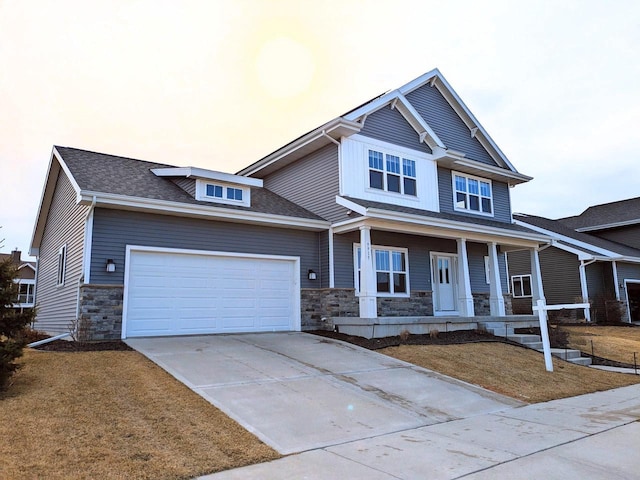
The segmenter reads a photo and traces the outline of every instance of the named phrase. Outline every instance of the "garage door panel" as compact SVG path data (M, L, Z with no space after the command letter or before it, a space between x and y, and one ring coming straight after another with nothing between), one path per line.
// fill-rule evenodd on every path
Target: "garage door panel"
M206 254L133 250L129 254L129 274L126 280L127 289L126 326L125 336L143 336L288 330L295 330L298 324L299 313L296 309L299 292L296 285L298 272L295 260L248 257L219 254Z

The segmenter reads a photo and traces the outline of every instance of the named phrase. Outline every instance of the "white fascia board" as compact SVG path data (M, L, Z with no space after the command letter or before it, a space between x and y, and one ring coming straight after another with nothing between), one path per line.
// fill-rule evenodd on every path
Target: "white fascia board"
M453 230L458 233L449 236L470 238L472 234L479 234L493 237L497 236L515 239L520 239L530 242L549 244L552 240L549 236L533 234L524 232L514 232L498 228L475 224L466 223L431 217L427 217L411 214L368 208L365 216L338 222L332 225L335 232L340 233L351 230L359 223L371 220L378 220L404 223L445 230ZM393 229L399 233L412 233L408 230L404 231L401 229Z
M585 261L598 259L594 255L561 243L556 240L552 240L551 246L572 254L576 255L580 261Z
M20 270L26 267L27 267L31 268L34 272L36 271L35 267L28 263L24 263L18 267L18 270Z
M424 217L417 215L400 212L393 212L370 208L367 211L367 216L374 218L378 218L388 220L394 220L431 226L436 227L493 235L499 235L504 237L525 239L547 244L552 240L548 235L540 235L523 232L514 232L507 230L478 224L462 222L432 217Z
M439 69L435 68L411 81L399 88L398 87L398 91L404 95L409 93L424 85L433 79L433 77L437 77L442 78L442 74L440 73Z
M341 196L336 196L336 203L363 216L366 215L367 211L366 207L364 207Z
M113 194L107 194L98 192L82 191L82 202L88 204L96 197L96 206L116 208L127 210L148 211L156 213L163 213L169 215L197 217L244 223L264 224L315 231L326 230L330 227L330 222L323 220L308 219L281 215L268 214L259 212L235 210L206 205L185 204L177 202Z
M319 139L327 136L336 129L343 129L350 130L354 133L358 133L361 129L362 125L344 118L339 117L308 133L279 149L251 165L237 172L237 175L248 176L252 175L303 147ZM340 136L345 136L344 131Z
M439 157L435 158L436 161L444 159L449 160L453 163L452 167L458 166L471 168L477 170L483 171L493 175L495 175L515 180L519 183L528 182L534 178L512 170L506 170L506 169L459 157L455 155L456 151L452 156L450 151L446 151L441 153Z
M80 202L80 188L68 167L55 147L53 147L51 153L50 160L45 179L33 232L29 252L30 256L38 256L40 244L54 193L57 183L58 174L61 168L69 180L76 194L76 201Z
M584 227L574 229L579 232L584 232L595 231L613 228L628 226L634 225L640 223L640 218L631 220L620 222Z
M171 167L167 168L156 168L151 170L156 176L165 177L184 177L189 178L191 177L203 179L215 180L223 182L258 187L262 187L263 183L262 179L257 179L211 170L195 167Z
M550 236L553 238L575 246L579 248L583 248L600 254L610 259L622 257L621 255L606 249L601 248L557 233L546 229L529 224L522 220L514 219L514 223L516 224Z

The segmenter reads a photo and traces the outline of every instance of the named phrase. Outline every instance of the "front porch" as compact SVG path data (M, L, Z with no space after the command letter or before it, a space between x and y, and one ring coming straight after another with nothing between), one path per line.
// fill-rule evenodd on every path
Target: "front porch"
M351 317L334 317L327 320L341 333L368 338L381 338L400 335L404 331L414 334L429 334L433 332L447 332L459 330L483 330L494 329L498 324L514 329L539 326L537 315L507 315L505 316L475 316L469 317L447 316L434 317L430 316L424 317L381 317L373 318Z

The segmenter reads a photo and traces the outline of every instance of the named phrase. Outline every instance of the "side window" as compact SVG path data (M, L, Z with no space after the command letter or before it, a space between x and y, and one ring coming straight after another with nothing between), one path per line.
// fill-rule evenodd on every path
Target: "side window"
M64 285L65 280L66 268L66 260L67 246L63 245L59 250L58 255L57 278L57 285Z
M532 297L531 284L531 274L525 275L515 275L511 277L512 287L512 293L514 298L528 298Z

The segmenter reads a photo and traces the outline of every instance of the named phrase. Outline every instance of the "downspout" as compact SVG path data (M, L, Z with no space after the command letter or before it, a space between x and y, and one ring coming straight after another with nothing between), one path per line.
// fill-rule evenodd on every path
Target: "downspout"
M96 196L94 195L92 199L92 202L85 218L85 223L83 249L83 272L78 281L77 291L76 312L76 319L73 332L69 333L77 336L78 330L78 322L80 315L80 288L83 283L88 283L90 280L90 264L91 254L90 247L92 240L92 232L93 214L96 203Z
M329 253L328 251L329 259L329 288L335 288L335 283L334 260L334 238L333 228L329 226L328 233L328 247Z
M583 302L588 302L588 287L586 277L586 266L596 262L596 260L594 259L587 262L580 260L579 271L580 280L581 286L581 293L583 298ZM590 309L585 307L584 312L585 319L587 322L591 322Z
M333 228L329 227L328 231L329 267L329 288L335 288L334 254L334 249ZM323 130L321 134L337 146L338 156L338 164L339 172L341 172L341 151L340 147L342 143L338 141L330 136ZM342 190L342 184L339 187L339 194ZM340 173L339 177L339 181L341 181L341 173Z

